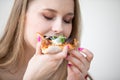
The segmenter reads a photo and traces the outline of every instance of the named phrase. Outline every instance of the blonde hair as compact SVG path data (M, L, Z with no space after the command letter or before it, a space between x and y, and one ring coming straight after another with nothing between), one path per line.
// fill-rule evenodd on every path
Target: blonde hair
M24 38L23 40L24 31L25 17L28 5L31 0L15 0L11 13L11 14L8 21L6 26L5 31L1 39L0 40L0 68L7 68L7 67L12 65L13 68L13 64L15 66L19 65L17 63L21 60L19 59L24 59ZM81 27L79 26L80 22L80 15L79 0L74 0L75 7L74 12L75 12L75 16L73 20L73 27L72 32L70 38L71 41L73 41L73 38L77 38L79 41L80 37ZM64 61L56 72L49 80L66 80L67 72L67 67L66 69L67 65L66 67L67 62L65 59Z
M10 16L6 26L5 29L4 33L1 39L0 40L0 68L5 68L10 65L17 64L19 60L23 54L22 54L24 50L23 47L23 37L24 29L25 15L27 8L27 0L15 0Z

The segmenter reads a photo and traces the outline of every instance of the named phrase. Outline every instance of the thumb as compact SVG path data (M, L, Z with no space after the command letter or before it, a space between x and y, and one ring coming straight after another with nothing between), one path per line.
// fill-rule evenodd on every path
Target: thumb
M38 41L36 47L36 52L37 56L38 54L41 55L42 54L41 45L41 39L39 35L38 35L37 39Z
M54 58L58 60L59 59L63 59L67 57L67 53L68 53L69 46L65 46L63 49L63 51L55 55L54 54Z

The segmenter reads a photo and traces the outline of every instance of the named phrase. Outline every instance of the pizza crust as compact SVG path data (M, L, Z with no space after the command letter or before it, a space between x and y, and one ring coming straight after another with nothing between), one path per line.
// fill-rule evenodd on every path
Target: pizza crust
M50 53L48 54L52 54L57 53L62 51L62 48L58 46L49 46L48 48L44 49L42 49L42 53L46 54Z

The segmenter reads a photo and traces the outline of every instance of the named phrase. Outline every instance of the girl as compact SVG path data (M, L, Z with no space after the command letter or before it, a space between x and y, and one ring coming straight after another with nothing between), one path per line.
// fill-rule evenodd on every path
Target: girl
M80 21L79 4L78 0L63 0L65 1L59 0L15 0L11 14L6 27L5 30L4 34L0 40L0 80L52 80L86 80L87 75L88 77L88 72L93 55L90 51L84 48L78 48L79 44L76 49L76 50L69 51L69 46L65 46L63 50L63 51L56 53L52 55L48 54L43 54L41 51L41 40L40 36L37 36L38 40L36 38L36 33L38 32L45 35L46 36L55 36L64 35L70 41L68 42L73 42L74 37L75 38L79 40L80 38L81 27L79 25ZM85 58L81 53L81 52L85 54L86 56ZM68 53L72 54L68 56L67 55Z

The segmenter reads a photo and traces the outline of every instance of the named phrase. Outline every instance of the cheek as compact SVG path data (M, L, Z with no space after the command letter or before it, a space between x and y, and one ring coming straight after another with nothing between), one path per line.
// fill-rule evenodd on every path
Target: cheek
M39 19L39 18L32 17L28 17L26 20L25 26L25 30L24 37L25 41L28 45L33 47L34 49L36 46L37 41L37 37L36 33L38 32L42 34L46 33L49 29L48 25L50 24L46 24L44 21ZM47 27L47 28L46 29L46 27Z
M69 37L71 33L72 29L72 26L68 26L70 27L65 27L64 29L64 33L66 37Z

